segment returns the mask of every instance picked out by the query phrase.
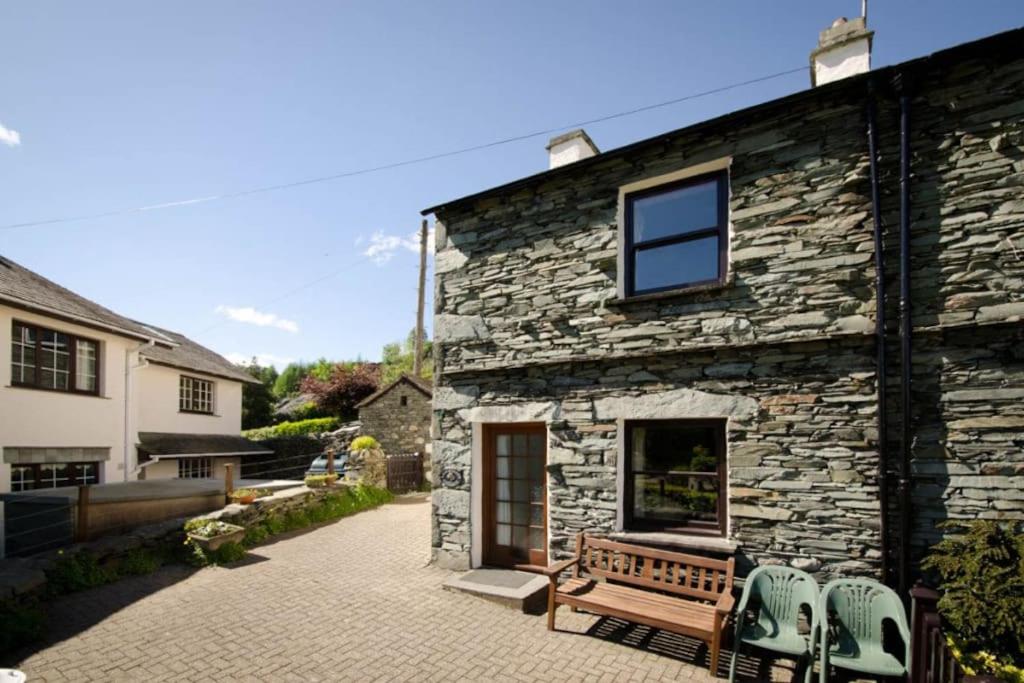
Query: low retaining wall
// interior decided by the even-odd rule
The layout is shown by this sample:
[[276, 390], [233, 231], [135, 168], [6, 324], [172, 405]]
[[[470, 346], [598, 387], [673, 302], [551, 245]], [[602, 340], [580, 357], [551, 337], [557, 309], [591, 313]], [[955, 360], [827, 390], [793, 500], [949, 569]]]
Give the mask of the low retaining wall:
[[[172, 544], [181, 544], [184, 540], [183, 526], [192, 516], [180, 516], [173, 519], [139, 527], [126, 534], [107, 536], [96, 540], [76, 544], [30, 557], [0, 560], [0, 600], [18, 599], [46, 594], [46, 572], [54, 568], [57, 561], [79, 553], [87, 553], [94, 556], [100, 566], [116, 562], [132, 550], [143, 548], [156, 548]], [[242, 526], [253, 525], [271, 516], [306, 507], [310, 502], [338, 492], [342, 485], [329, 488], [310, 489], [304, 486], [282, 490], [248, 505], [230, 504], [201, 517], [221, 520]]]

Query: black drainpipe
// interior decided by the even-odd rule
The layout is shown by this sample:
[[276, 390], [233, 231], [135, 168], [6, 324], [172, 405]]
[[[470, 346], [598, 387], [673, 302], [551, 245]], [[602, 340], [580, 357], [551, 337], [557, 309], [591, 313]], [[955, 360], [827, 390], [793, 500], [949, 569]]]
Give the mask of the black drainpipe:
[[910, 221], [910, 101], [906, 84], [901, 77], [897, 84], [899, 97], [900, 140], [900, 301], [901, 431], [898, 491], [900, 510], [900, 542], [898, 588], [901, 598], [907, 601], [909, 588], [911, 513], [911, 491], [910, 468], [912, 431], [911, 378], [912, 328], [910, 278]]
[[878, 166], [876, 106], [873, 82], [869, 81], [866, 107], [868, 146], [870, 166], [870, 187], [875, 255], [876, 319], [875, 331], [876, 343], [876, 364], [878, 471], [878, 483], [880, 510], [880, 539], [883, 582], [891, 586], [889, 531], [888, 463], [886, 382], [887, 374], [886, 347], [886, 288], [883, 229], [881, 215]]

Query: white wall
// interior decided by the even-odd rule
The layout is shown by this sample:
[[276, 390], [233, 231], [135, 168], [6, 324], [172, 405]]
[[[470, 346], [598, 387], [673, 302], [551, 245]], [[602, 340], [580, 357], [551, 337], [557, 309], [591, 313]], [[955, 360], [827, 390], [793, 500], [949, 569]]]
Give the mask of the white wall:
[[[134, 428], [139, 432], [157, 432], [238, 435], [241, 429], [242, 382], [234, 381], [150, 363], [134, 372], [136, 416]], [[179, 381], [182, 374], [214, 382], [214, 415], [208, 415], [180, 412], [179, 407]]]
[[[69, 447], [110, 448], [110, 458], [102, 465], [101, 482], [120, 481], [124, 479], [123, 449], [124, 433], [124, 372], [126, 353], [139, 345], [137, 341], [24, 311], [0, 304], [0, 447]], [[71, 333], [100, 342], [100, 397], [11, 386], [11, 336], [13, 320], [36, 324], [61, 332]], [[10, 466], [0, 462], [0, 491], [10, 491]]]

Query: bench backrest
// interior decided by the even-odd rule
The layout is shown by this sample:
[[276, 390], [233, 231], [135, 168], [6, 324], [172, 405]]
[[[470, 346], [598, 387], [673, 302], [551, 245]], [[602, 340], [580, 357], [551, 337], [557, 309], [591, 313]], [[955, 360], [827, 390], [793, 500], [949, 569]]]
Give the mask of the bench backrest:
[[684, 595], [702, 600], [717, 601], [723, 591], [732, 591], [734, 570], [734, 559], [720, 560], [644, 547], [581, 534], [577, 535], [577, 554], [579, 570], [597, 577], [650, 589]]

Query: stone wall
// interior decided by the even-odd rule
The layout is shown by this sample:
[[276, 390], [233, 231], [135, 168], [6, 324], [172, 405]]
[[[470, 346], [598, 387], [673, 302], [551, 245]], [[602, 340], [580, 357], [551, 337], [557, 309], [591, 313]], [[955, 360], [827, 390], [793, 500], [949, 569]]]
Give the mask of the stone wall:
[[[550, 542], [557, 557], [575, 529], [612, 530], [616, 519], [619, 410], [636, 417], [729, 415], [729, 534], [744, 562], [785, 561], [829, 574], [877, 574], [880, 561], [876, 379], [874, 257], [862, 78], [825, 87], [814, 97], [658, 138], [621, 154], [561, 169], [532, 183], [446, 206], [438, 212], [435, 300], [435, 559], [455, 567], [469, 562], [472, 424], [507, 419], [545, 421], [550, 427]], [[1024, 260], [1024, 59], [1004, 42], [913, 66], [912, 83], [912, 306], [915, 337], [913, 377], [914, 539], [917, 555], [937, 537], [935, 520], [979, 515], [1024, 520], [1024, 412], [1020, 398]], [[730, 157], [730, 269], [725, 286], [663, 296], [617, 299], [619, 186], [726, 157]], [[901, 408], [898, 403], [898, 116], [887, 77], [879, 86], [880, 165], [889, 315], [890, 453], [898, 458]]]
[[[392, 454], [422, 452], [427, 452], [430, 438], [431, 410], [431, 398], [407, 381], [403, 380], [369, 404], [359, 408], [359, 417], [361, 424], [361, 433], [376, 438], [385, 453]], [[403, 396], [407, 405], [402, 405]]]

